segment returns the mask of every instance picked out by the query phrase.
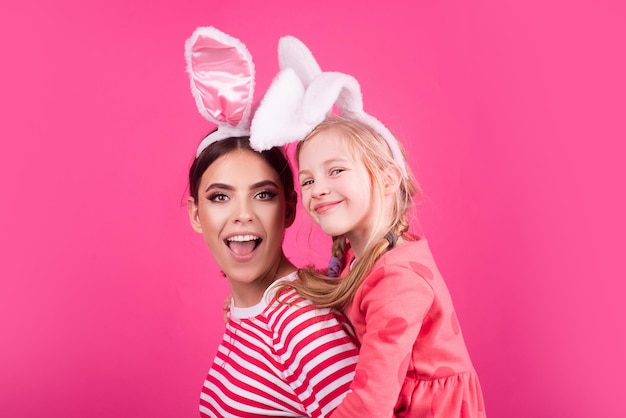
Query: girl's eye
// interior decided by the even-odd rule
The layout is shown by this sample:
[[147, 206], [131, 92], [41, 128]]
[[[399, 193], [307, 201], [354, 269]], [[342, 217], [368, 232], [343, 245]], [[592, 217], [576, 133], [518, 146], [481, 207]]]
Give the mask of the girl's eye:
[[222, 193], [217, 192], [208, 196], [208, 200], [212, 202], [223, 202], [228, 200], [228, 196]]
[[331, 176], [332, 175], [337, 175], [341, 173], [346, 170], [339, 168], [335, 168], [330, 171]]
[[276, 193], [272, 191], [265, 190], [258, 193], [257, 193], [256, 197], [261, 200], [271, 200], [278, 195]]
[[308, 179], [301, 182], [301, 187], [309, 186], [309, 185], [313, 184], [313, 180]]

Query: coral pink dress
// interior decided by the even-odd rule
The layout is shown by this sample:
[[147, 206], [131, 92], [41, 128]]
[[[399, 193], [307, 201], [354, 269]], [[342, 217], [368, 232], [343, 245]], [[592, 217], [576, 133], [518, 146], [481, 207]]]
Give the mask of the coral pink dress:
[[480, 383], [469, 356], [448, 289], [435, 263], [425, 238], [404, 234], [409, 241], [384, 254], [377, 262], [358, 290], [352, 303], [345, 311], [352, 323], [361, 345], [355, 378], [351, 387], [352, 391], [332, 414], [332, 418], [431, 417], [485, 417], [485, 410]]

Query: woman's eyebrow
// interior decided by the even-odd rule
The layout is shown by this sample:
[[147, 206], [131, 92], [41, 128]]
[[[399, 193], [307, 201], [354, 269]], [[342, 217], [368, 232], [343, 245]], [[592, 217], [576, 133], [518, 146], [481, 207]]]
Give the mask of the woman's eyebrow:
[[[273, 187], [278, 188], [278, 185], [274, 181], [270, 180], [263, 180], [252, 184], [249, 188], [251, 190], [270, 186]], [[223, 183], [213, 183], [209, 185], [205, 188], [205, 193], [213, 189], [219, 189], [232, 191], [236, 189], [231, 185]]]
[[264, 180], [259, 182], [258, 182], [251, 185], [250, 188], [251, 189], [263, 188], [264, 187], [271, 186], [277, 188], [278, 188], [278, 186], [274, 181], [268, 180]]
[[231, 191], [234, 190], [234, 187], [230, 185], [222, 183], [211, 183], [213, 184], [209, 184], [207, 188], [205, 189], [205, 193], [213, 189], [223, 189]]

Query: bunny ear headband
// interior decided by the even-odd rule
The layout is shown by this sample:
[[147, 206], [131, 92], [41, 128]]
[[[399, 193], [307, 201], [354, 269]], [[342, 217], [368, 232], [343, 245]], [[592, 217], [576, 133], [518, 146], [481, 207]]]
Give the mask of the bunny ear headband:
[[212, 27], [198, 27], [185, 44], [185, 56], [191, 84], [191, 90], [200, 114], [210, 121], [217, 125], [217, 130], [208, 135], [200, 144], [196, 153], [197, 156], [208, 146], [214, 142], [230, 137], [250, 135], [250, 122], [254, 88], [255, 72], [252, 58], [245, 45], [238, 40]]
[[343, 116], [361, 122], [375, 130], [387, 143], [391, 150], [394, 160], [400, 168], [404, 176], [408, 176], [403, 155], [397, 140], [384, 124], [364, 111], [360, 86], [357, 80], [349, 75], [337, 72], [323, 72], [308, 48], [295, 37], [287, 36], [280, 39], [278, 49], [280, 71], [273, 81], [256, 111], [250, 127], [251, 146], [259, 151], [300, 141], [328, 116], [335, 105], [341, 111]]

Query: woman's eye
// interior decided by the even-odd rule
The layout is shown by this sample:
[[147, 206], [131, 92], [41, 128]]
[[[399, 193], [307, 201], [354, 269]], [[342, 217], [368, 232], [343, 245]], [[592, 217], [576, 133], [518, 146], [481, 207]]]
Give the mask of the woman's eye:
[[260, 191], [256, 196], [258, 199], [263, 200], [270, 200], [274, 198], [277, 194], [275, 192], [267, 191]]
[[228, 196], [222, 193], [212, 193], [208, 198], [209, 201], [216, 202], [223, 202], [228, 200]]

